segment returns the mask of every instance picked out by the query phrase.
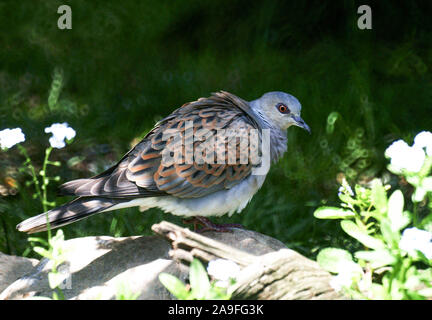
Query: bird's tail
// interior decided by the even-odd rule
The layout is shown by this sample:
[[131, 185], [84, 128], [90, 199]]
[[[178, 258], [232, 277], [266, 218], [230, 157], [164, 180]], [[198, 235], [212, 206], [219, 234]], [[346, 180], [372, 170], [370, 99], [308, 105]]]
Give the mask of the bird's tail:
[[59, 207], [53, 209], [26, 220], [17, 225], [17, 229], [22, 232], [33, 233], [47, 230], [47, 219], [49, 222], [50, 228], [54, 229], [77, 221], [85, 218], [91, 215], [108, 210], [115, 205], [125, 201], [117, 199], [109, 199], [101, 197], [80, 197]]

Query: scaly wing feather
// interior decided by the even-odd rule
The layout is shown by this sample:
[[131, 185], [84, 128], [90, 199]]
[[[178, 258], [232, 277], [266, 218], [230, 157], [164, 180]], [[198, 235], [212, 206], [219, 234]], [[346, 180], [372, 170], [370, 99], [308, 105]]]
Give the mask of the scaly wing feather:
[[[125, 155], [119, 163], [101, 174], [92, 178], [75, 180], [61, 186], [61, 192], [68, 195], [87, 196], [105, 196], [115, 198], [129, 198], [171, 195], [181, 198], [194, 198], [201, 197], [219, 190], [228, 189], [237, 184], [250, 174], [254, 165], [260, 165], [251, 160], [251, 153], [246, 153], [247, 157], [246, 161], [240, 159], [240, 151], [246, 149], [256, 149], [260, 146], [250, 144], [249, 134], [251, 130], [260, 128], [247, 102], [227, 92], [219, 92], [208, 98], [201, 98], [196, 101], [184, 105], [156, 124], [155, 128], [148, 133], [144, 139]], [[213, 153], [204, 147], [214, 145], [214, 139], [221, 130], [233, 130], [234, 135], [224, 140], [216, 140], [218, 144]], [[200, 147], [205, 161], [198, 162], [192, 155]], [[194, 136], [202, 136], [210, 139], [194, 140]], [[169, 153], [171, 161], [165, 161]], [[189, 143], [193, 148], [184, 148]], [[230, 148], [234, 149], [235, 153], [229, 152]], [[242, 144], [242, 138], [248, 142]]]

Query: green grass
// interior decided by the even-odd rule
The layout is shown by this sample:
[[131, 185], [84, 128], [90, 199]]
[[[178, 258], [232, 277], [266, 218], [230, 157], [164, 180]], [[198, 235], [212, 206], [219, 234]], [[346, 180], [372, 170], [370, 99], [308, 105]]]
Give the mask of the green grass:
[[[156, 121], [184, 103], [218, 90], [227, 90], [247, 100], [255, 99], [267, 91], [282, 90], [295, 95], [303, 105], [302, 116], [312, 129], [312, 136], [297, 128], [288, 129], [288, 153], [273, 167], [263, 187], [241, 214], [217, 219], [217, 222], [242, 223], [245, 227], [270, 235], [311, 257], [320, 248], [333, 244], [350, 245], [333, 224], [316, 220], [312, 214], [318, 205], [336, 203], [339, 178], [343, 174], [352, 182], [365, 182], [385, 172], [384, 150], [395, 138], [411, 139], [420, 130], [432, 130], [432, 91], [431, 70], [432, 65], [431, 22], [425, 18], [428, 5], [416, 3], [398, 8], [385, 1], [374, 7], [374, 30], [362, 32], [356, 28], [356, 1], [348, 1], [344, 6], [319, 1], [291, 4], [282, 2], [210, 1], [166, 2], [125, 1], [109, 3], [98, 1], [72, 1], [73, 30], [57, 30], [57, 7], [63, 2], [51, 0], [38, 4], [7, 1], [0, 4], [0, 83], [0, 129], [21, 126], [27, 137], [25, 144], [36, 164], [41, 164], [48, 137], [42, 130], [53, 122], [67, 122], [78, 132], [74, 142], [65, 149], [53, 152], [53, 159], [61, 161], [63, 167], [51, 169], [63, 178], [60, 183], [76, 178], [91, 176], [106, 165], [115, 163], [131, 146], [133, 140], [144, 135]], [[22, 255], [28, 246], [25, 235], [14, 230], [15, 223], [41, 212], [41, 208], [24, 186], [25, 175], [15, 170], [22, 159], [14, 149], [6, 153], [0, 152], [0, 184], [5, 185], [6, 177], [13, 177], [22, 187], [17, 195], [0, 198], [0, 251]], [[91, 235], [124, 235], [151, 234], [150, 225], [164, 219], [180, 223], [181, 219], [154, 209], [141, 213], [135, 208], [99, 215], [64, 228], [66, 239]], [[61, 90], [55, 109], [48, 104], [53, 79], [61, 79]], [[401, 26], [391, 22], [389, 16], [401, 18]], [[53, 183], [50, 190], [51, 200], [57, 194]], [[81, 157], [82, 162], [70, 160], [74, 157]], [[67, 199], [57, 198], [59, 204]]]

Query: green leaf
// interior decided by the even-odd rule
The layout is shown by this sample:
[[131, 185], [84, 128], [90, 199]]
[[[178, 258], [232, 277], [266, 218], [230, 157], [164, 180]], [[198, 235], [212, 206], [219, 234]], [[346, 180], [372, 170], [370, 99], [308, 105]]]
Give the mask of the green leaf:
[[338, 196], [341, 201], [349, 204], [354, 205], [358, 204], [359, 201], [353, 198], [349, 195], [343, 193], [339, 193]]
[[410, 213], [407, 211], [403, 211], [404, 203], [404, 198], [402, 193], [400, 190], [396, 190], [390, 197], [388, 203], [388, 218], [390, 219], [391, 229], [394, 231], [399, 231], [408, 225], [411, 221]]
[[170, 274], [166, 273], [161, 273], [160, 272], [159, 277], [160, 282], [164, 285], [166, 289], [172, 293], [176, 298], [181, 299], [183, 300], [188, 298], [190, 294], [183, 282], [176, 277]]
[[356, 258], [360, 259], [365, 260], [371, 263], [371, 267], [375, 269], [375, 268], [379, 268], [385, 266], [394, 264], [397, 260], [396, 259], [393, 255], [391, 255], [390, 251], [386, 249], [377, 249], [379, 250], [367, 251], [358, 251], [354, 254]]
[[432, 288], [423, 288], [425, 289], [421, 289], [418, 291], [418, 295], [419, 294], [425, 297], [430, 299], [432, 296]]
[[422, 187], [424, 186], [420, 185], [416, 187], [414, 193], [412, 195], [412, 201], [415, 202], [419, 202], [423, 201], [424, 197], [426, 196], [427, 190]]
[[61, 162], [59, 161], [48, 161], [47, 163], [51, 165], [59, 167], [61, 166]]
[[317, 261], [322, 268], [330, 272], [334, 273], [338, 273], [340, 270], [340, 265], [344, 263], [353, 263], [352, 256], [348, 251], [342, 249], [334, 248], [326, 248], [321, 250], [317, 256]]
[[384, 242], [369, 235], [368, 235], [366, 231], [359, 228], [353, 221], [348, 220], [345, 220], [341, 221], [341, 226], [344, 231], [349, 235], [357, 240], [367, 247], [374, 249], [378, 249], [383, 248], [385, 247]]
[[133, 292], [130, 288], [126, 283], [125, 283], [122, 282], [117, 285], [116, 300], [136, 300], [140, 295], [140, 293], [138, 292]]
[[51, 253], [47, 250], [44, 248], [37, 246], [36, 245], [33, 249], [34, 251], [43, 257], [50, 259], [51, 259]]
[[192, 292], [195, 298], [200, 299], [204, 299], [210, 289], [210, 282], [206, 271], [203, 265], [198, 259], [194, 258], [190, 266], [189, 277], [190, 284], [191, 286]]
[[211, 285], [211, 288], [206, 298], [210, 300], [228, 300], [231, 298], [231, 294], [227, 293], [227, 289], [225, 288], [217, 287], [213, 282]]
[[359, 199], [363, 201], [368, 200], [370, 199], [371, 195], [371, 190], [369, 189], [367, 189], [358, 184], [356, 184], [354, 188], [355, 188], [355, 194], [357, 195], [357, 199]]
[[381, 222], [380, 229], [383, 236], [384, 240], [394, 248], [398, 248], [398, 244], [400, 239], [400, 232], [392, 229], [390, 220], [388, 218], [384, 218]]
[[421, 277], [417, 270], [417, 268], [413, 265], [407, 269], [405, 276], [406, 281], [405, 279], [404, 287], [409, 290], [416, 291], [422, 286], [422, 282]]
[[71, 158], [67, 161], [67, 166], [70, 168], [77, 165], [86, 159], [85, 158], [84, 156], [75, 156]]
[[371, 194], [372, 201], [377, 211], [383, 214], [387, 211], [387, 198], [386, 191], [382, 184], [380, 180], [375, 180], [372, 187]]
[[329, 207], [325, 206], [319, 208], [314, 212], [314, 216], [319, 219], [342, 219], [351, 218], [355, 216], [354, 212], [345, 209], [334, 207]]
[[28, 241], [33, 242], [38, 242], [46, 246], [48, 246], [48, 243], [45, 239], [37, 237], [30, 237], [29, 236]]
[[390, 298], [385, 287], [382, 285], [376, 283], [372, 283], [370, 290], [372, 293], [372, 297], [373, 295], [374, 299], [384, 300], [386, 299], [390, 299]]
[[432, 232], [432, 214], [430, 214], [424, 218], [420, 223], [419, 228], [425, 230], [429, 232]]
[[64, 241], [64, 234], [62, 230], [63, 229], [58, 229], [56, 235], [51, 239], [55, 242], [62, 241]]
[[405, 176], [406, 180], [413, 186], [418, 186], [420, 184], [420, 180], [421, 180], [419, 176], [417, 175], [407, 175], [409, 176]]
[[[401, 190], [395, 190], [389, 198], [388, 203], [388, 217], [389, 217], [392, 224], [392, 226], [396, 227], [398, 225], [398, 221], [401, 219], [404, 205], [404, 198], [402, 193]], [[397, 230], [401, 230], [399, 229], [394, 229]]]
[[422, 186], [426, 191], [431, 192], [432, 192], [432, 177], [427, 177], [422, 180]]
[[392, 301], [393, 300], [402, 300], [404, 297], [404, 283], [399, 280], [400, 279], [394, 278], [390, 280], [391, 284], [391, 288], [390, 293]]

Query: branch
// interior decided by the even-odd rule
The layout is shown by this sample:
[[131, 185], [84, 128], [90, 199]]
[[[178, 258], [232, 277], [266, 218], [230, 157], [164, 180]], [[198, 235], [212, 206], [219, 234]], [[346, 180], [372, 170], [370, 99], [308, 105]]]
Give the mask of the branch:
[[164, 221], [151, 227], [153, 231], [167, 239], [173, 245], [169, 255], [175, 260], [188, 266], [194, 257], [206, 262], [219, 258], [235, 261], [243, 269], [235, 284], [231, 289], [232, 299], [259, 299], [263, 300], [290, 299], [345, 299], [345, 297], [335, 291], [329, 284], [331, 275], [320, 267], [317, 263], [289, 249], [285, 249], [259, 256], [255, 256], [227, 245], [168, 222]]

